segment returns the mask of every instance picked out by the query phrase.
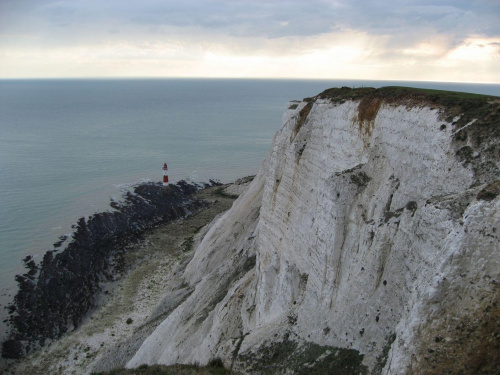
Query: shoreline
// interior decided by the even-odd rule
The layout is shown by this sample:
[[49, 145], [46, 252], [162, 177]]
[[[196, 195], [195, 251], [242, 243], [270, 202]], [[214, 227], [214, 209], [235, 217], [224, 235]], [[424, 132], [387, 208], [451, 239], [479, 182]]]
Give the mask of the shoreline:
[[[182, 272], [192, 256], [196, 247], [208, 230], [213, 219], [229, 209], [237, 195], [246, 187], [251, 179], [245, 178], [236, 183], [210, 187], [199, 190], [193, 194], [194, 198], [202, 200], [208, 203], [206, 207], [187, 217], [165, 223], [147, 231], [140, 242], [129, 245], [125, 253], [124, 262], [125, 272], [114, 280], [100, 283], [101, 291], [96, 302], [96, 307], [82, 322], [78, 328], [51, 342], [46, 346], [18, 360], [6, 360], [4, 365], [7, 374], [36, 374], [40, 373], [79, 374], [105, 370], [124, 366], [128, 356], [161, 322], [171, 309], [178, 305], [190, 294], [191, 290], [182, 285]], [[169, 290], [174, 292], [166, 299], [161, 297]]]
[[28, 272], [14, 278], [18, 283], [18, 289], [12, 304], [8, 306], [9, 313], [10, 333], [6, 341], [2, 345], [2, 358], [18, 359], [79, 326], [86, 315], [95, 308], [95, 298], [100, 289], [99, 284], [104, 281], [111, 281], [124, 270], [123, 260], [127, 246], [137, 242], [146, 231], [166, 222], [190, 215], [208, 204], [191, 196], [199, 187], [182, 181], [175, 185], [170, 185], [171, 189], [170, 194], [163, 194], [161, 185], [156, 183], [141, 184], [126, 194], [121, 202], [111, 201], [110, 206], [114, 211], [103, 211], [88, 217], [81, 217], [76, 224], [70, 240], [63, 250], [56, 249], [47, 251], [38, 265], [29, 255], [24, 260]]

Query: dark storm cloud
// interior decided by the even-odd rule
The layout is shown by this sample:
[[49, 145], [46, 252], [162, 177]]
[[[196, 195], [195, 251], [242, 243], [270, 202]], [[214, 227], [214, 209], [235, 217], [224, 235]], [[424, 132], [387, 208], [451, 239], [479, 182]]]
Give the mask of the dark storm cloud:
[[224, 35], [239, 37], [260, 37], [269, 38], [313, 36], [335, 31], [350, 30], [364, 32], [370, 35], [384, 35], [390, 38], [389, 45], [410, 45], [421, 39], [437, 35], [450, 36], [450, 43], [457, 44], [470, 35], [479, 35], [487, 37], [500, 35], [500, 2], [493, 0], [464, 1], [460, 0], [436, 0], [432, 1], [418, 0], [329, 0], [256, 0], [252, 1], [234, 0], [143, 0], [139, 1], [123, 0], [106, 1], [98, 0], [24, 0], [2, 0], [0, 4], [0, 35], [18, 35], [27, 34], [38, 37], [42, 43], [73, 43], [77, 40], [91, 42], [107, 39], [146, 38], [173, 32], [196, 34], [205, 37]]

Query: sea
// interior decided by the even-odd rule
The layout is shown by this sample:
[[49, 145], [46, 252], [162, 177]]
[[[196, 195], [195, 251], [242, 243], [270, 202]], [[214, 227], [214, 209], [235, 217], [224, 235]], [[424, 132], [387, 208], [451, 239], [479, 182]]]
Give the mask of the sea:
[[27, 79], [23, 80], [0, 80], [0, 303], [1, 317], [5, 318], [5, 307], [16, 292], [15, 275], [24, 272], [22, 259], [31, 254], [37, 262], [60, 236], [71, 234], [71, 226], [78, 218], [109, 209], [110, 199], [119, 200], [124, 191], [141, 182], [161, 180], [163, 163], [168, 163], [170, 182], [186, 179], [196, 183], [216, 179], [226, 183], [245, 176], [256, 174], [269, 149], [275, 133], [280, 129], [282, 115], [290, 100], [313, 96], [328, 88], [346, 86], [352, 87], [396, 85], [459, 91], [500, 96], [500, 85], [432, 82], [339, 80], [183, 79]]

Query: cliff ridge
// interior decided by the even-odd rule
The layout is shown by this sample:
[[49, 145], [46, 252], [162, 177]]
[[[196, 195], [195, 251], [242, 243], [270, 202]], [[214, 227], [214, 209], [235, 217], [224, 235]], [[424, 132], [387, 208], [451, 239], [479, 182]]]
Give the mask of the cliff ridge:
[[[296, 373], [391, 374], [443, 373], [443, 369], [455, 368], [468, 373], [499, 371], [498, 350], [500, 197], [500, 107], [498, 98], [469, 94], [392, 87], [386, 88], [331, 89], [300, 102], [291, 102], [283, 117], [283, 127], [278, 133], [258, 175], [247, 190], [207, 232], [181, 278], [193, 292], [169, 314], [128, 361], [127, 368], [144, 364], [205, 363], [220, 357], [225, 366], [242, 373]], [[479, 344], [473, 350], [467, 343]]]

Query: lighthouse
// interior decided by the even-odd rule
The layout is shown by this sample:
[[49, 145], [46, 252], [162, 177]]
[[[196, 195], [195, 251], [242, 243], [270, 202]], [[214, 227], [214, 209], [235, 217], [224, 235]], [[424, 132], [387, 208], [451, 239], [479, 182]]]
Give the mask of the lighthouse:
[[174, 194], [174, 190], [170, 184], [169, 186], [168, 174], [168, 170], [167, 163], [164, 163], [163, 170], [163, 176], [162, 193], [163, 196], [170, 196]]
[[168, 170], [167, 163], [164, 163], [163, 170], [163, 187], [167, 187], [169, 183], [168, 178]]

